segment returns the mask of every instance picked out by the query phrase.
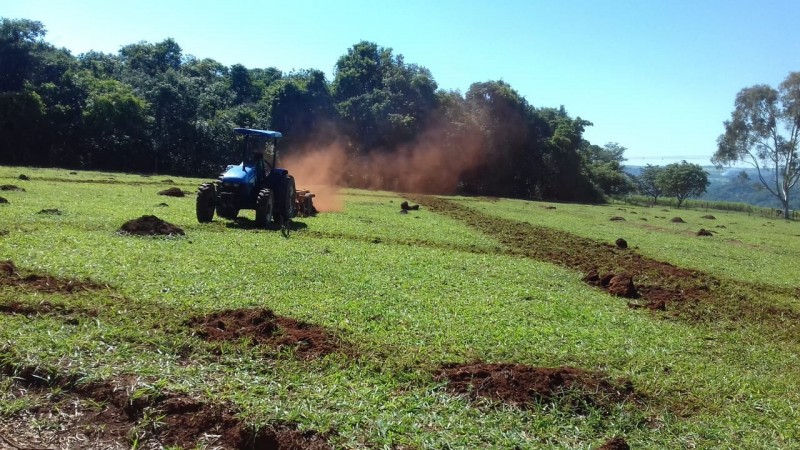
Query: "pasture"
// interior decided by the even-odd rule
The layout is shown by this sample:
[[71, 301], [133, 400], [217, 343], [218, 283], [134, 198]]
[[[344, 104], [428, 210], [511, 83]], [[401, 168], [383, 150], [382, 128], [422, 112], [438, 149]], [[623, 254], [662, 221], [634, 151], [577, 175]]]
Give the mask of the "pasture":
[[[633, 448], [800, 448], [800, 262], [800, 223], [736, 213], [611, 204], [594, 206], [483, 198], [441, 197], [342, 189], [343, 209], [295, 220], [289, 236], [252, 227], [253, 211], [242, 212], [243, 220], [197, 223], [193, 195], [201, 179], [2, 166], [0, 182], [7, 203], [0, 204], [0, 282], [0, 448], [291, 448], [623, 448], [623, 440]], [[124, 222], [150, 214], [182, 229], [185, 235], [133, 236], [118, 232]], [[630, 275], [636, 291], [628, 296], [612, 295], [608, 275]], [[402, 201], [421, 204], [420, 210], [399, 214]], [[174, 186], [187, 193], [183, 198], [157, 194]], [[622, 237], [628, 248], [614, 245]]]

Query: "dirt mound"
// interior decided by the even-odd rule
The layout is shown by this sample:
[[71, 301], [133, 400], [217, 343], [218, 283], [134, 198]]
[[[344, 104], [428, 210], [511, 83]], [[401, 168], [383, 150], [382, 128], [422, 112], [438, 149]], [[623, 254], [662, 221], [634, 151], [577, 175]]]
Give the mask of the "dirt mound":
[[419, 206], [418, 204], [414, 205], [409, 205], [408, 201], [403, 201], [400, 206], [402, 211], [417, 210], [419, 210]]
[[180, 228], [152, 215], [144, 215], [137, 219], [134, 219], [124, 223], [119, 230], [120, 233], [135, 235], [185, 235], [184, 231]]
[[615, 242], [615, 244], [618, 248], [623, 249], [624, 249], [628, 248], [628, 244], [626, 240], [622, 238], [618, 238]]
[[[195, 399], [183, 394], [164, 392], [154, 397], [132, 394], [137, 391], [138, 377], [129, 376], [110, 381], [80, 384], [78, 375], [68, 376], [45, 372], [37, 368], [5, 366], [0, 367], [0, 372], [15, 378], [12, 395], [26, 396], [31, 395], [46, 396], [49, 401], [45, 405], [20, 413], [13, 419], [0, 422], [0, 435], [14, 436], [13, 448], [28, 448], [24, 443], [30, 441], [58, 448], [74, 448], [67, 444], [78, 434], [83, 434], [97, 448], [129, 448], [131, 433], [135, 432], [141, 448], [160, 448], [164, 446], [183, 448], [254, 449], [275, 448], [330, 449], [325, 436], [314, 432], [299, 432], [294, 424], [278, 424], [257, 431], [236, 417], [234, 407], [228, 403], [214, 404]], [[40, 418], [54, 425], [45, 431], [32, 425]], [[48, 390], [54, 388], [60, 390], [60, 395], [52, 395]], [[152, 417], [159, 417], [157, 427], [152, 421]], [[70, 414], [61, 413], [67, 406]]]
[[630, 450], [630, 447], [624, 438], [619, 437], [615, 437], [608, 440], [604, 444], [597, 448], [597, 450]]
[[61, 215], [62, 213], [63, 212], [56, 208], [46, 208], [48, 209], [43, 209], [38, 212], [38, 214], [49, 215]]
[[186, 195], [185, 194], [180, 188], [176, 187], [172, 187], [158, 192], [158, 195], [170, 196], [175, 197], [183, 197]]
[[249, 339], [253, 344], [271, 346], [276, 348], [289, 347], [293, 348], [297, 355], [303, 358], [308, 359], [337, 351], [339, 346], [334, 338], [330, 333], [320, 326], [308, 324], [286, 317], [278, 316], [268, 309], [246, 309], [226, 310], [190, 319], [187, 324], [196, 329], [199, 336], [208, 341], [224, 341]]
[[609, 219], [609, 221], [625, 221], [627, 220], [622, 217], [618, 216], [614, 216]]
[[18, 177], [19, 180], [25, 181], [29, 181], [30, 179], [27, 175], [23, 174], [20, 174]]
[[542, 208], [550, 210], [554, 210], [558, 208], [554, 206], [545, 206]]
[[687, 223], [680, 217], [672, 217], [674, 218], [670, 219], [670, 222], [675, 223]]
[[626, 274], [619, 274], [609, 273], [601, 277], [597, 271], [593, 269], [582, 280], [591, 285], [599, 287], [605, 290], [610, 294], [615, 296], [632, 299], [640, 297], [639, 293], [633, 282], [633, 276]]
[[72, 280], [53, 277], [48, 275], [32, 274], [22, 275], [11, 260], [0, 262], [0, 286], [14, 286], [27, 288], [42, 292], [53, 293], [72, 293], [90, 290], [98, 290], [104, 287], [91, 281]]
[[705, 215], [701, 218], [712, 220], [716, 220], [716, 217], [712, 215]]
[[569, 367], [545, 368], [528, 366], [520, 364], [490, 364], [477, 362], [469, 364], [448, 364], [443, 366], [434, 377], [438, 381], [447, 381], [446, 389], [457, 394], [464, 394], [473, 400], [480, 398], [486, 398], [523, 408], [539, 403], [558, 401], [568, 406], [582, 410], [588, 405], [599, 407], [607, 407], [634, 398], [633, 385], [628, 381], [620, 381], [613, 383], [600, 374]]
[[5, 204], [9, 203], [7, 199], [3, 197], [0, 197], [0, 204]]
[[0, 185], [0, 191], [19, 191], [23, 192], [26, 190], [23, 188], [19, 187], [15, 185], [6, 184], [4, 185]]
[[698, 236], [713, 236], [713, 234], [711, 231], [704, 229], [701, 228], [696, 234]]

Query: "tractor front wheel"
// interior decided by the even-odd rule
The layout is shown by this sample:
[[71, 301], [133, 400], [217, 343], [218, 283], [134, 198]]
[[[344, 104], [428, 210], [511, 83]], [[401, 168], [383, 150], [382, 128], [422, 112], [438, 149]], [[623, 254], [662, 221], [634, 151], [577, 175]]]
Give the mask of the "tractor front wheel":
[[212, 221], [215, 209], [216, 190], [214, 184], [210, 183], [203, 183], [197, 191], [196, 206], [196, 214], [198, 222], [203, 223], [207, 223]]
[[256, 216], [255, 221], [257, 226], [261, 228], [267, 228], [271, 225], [273, 217], [273, 203], [274, 203], [272, 191], [266, 188], [259, 191], [256, 202]]

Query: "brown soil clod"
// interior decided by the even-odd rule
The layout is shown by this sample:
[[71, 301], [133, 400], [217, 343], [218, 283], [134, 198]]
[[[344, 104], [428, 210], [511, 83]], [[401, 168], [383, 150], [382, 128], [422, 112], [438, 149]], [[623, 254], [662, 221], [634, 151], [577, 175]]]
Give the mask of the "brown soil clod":
[[0, 204], [6, 204], [10, 202], [6, 199], [7, 198], [2, 197], [0, 197]]
[[[291, 423], [278, 424], [257, 430], [236, 417], [234, 406], [227, 403], [214, 404], [195, 399], [185, 394], [162, 392], [155, 396], [135, 395], [139, 379], [131, 376], [109, 381], [80, 383], [81, 376], [44, 372], [39, 368], [19, 367], [6, 364], [0, 367], [0, 373], [13, 378], [18, 385], [24, 388], [24, 395], [35, 395], [48, 389], [57, 388], [62, 392], [57, 396], [48, 396], [48, 404], [19, 414], [16, 425], [9, 419], [0, 424], [0, 436], [6, 427], [13, 428], [15, 438], [36, 437], [36, 442], [59, 448], [77, 448], [65, 445], [77, 433], [83, 434], [95, 448], [128, 448], [131, 432], [136, 428], [138, 441], [145, 448], [161, 448], [166, 445], [182, 448], [257, 449], [330, 449], [326, 435], [310, 431], [301, 432]], [[38, 418], [47, 418], [48, 422], [59, 425], [46, 434], [29, 425]], [[144, 422], [146, 416], [159, 418], [157, 426]], [[61, 405], [69, 405], [70, 414], [60, 414]]]
[[9, 260], [0, 262], [0, 285], [9, 286], [15, 286], [33, 289], [37, 291], [51, 293], [72, 293], [90, 290], [98, 290], [104, 287], [91, 281], [86, 281], [63, 279], [47, 275], [33, 274], [22, 275], [17, 269], [14, 263]]
[[702, 216], [703, 219], [716, 220], [716, 217], [712, 215], [706, 215]]
[[626, 240], [622, 238], [618, 238], [615, 242], [616, 246], [621, 249], [625, 249], [628, 248], [628, 244]]
[[680, 217], [672, 217], [674, 218], [670, 219], [670, 222], [675, 223], [687, 223]]
[[588, 284], [602, 288], [612, 295], [620, 297], [633, 299], [641, 297], [633, 282], [633, 276], [626, 274], [619, 274], [609, 273], [601, 277], [596, 269], [591, 269], [582, 280]]
[[25, 189], [18, 186], [9, 184], [4, 184], [6, 185], [0, 185], [0, 191], [18, 191], [25, 192]]
[[46, 208], [48, 209], [43, 209], [38, 212], [38, 214], [49, 215], [62, 215], [63, 213], [59, 209], [55, 208]]
[[615, 437], [608, 440], [604, 444], [597, 448], [597, 450], [629, 450], [631, 448], [624, 438], [619, 437]]
[[172, 187], [158, 192], [158, 195], [170, 196], [175, 197], [184, 197], [185, 193], [178, 187]]
[[184, 231], [180, 228], [161, 219], [152, 215], [144, 215], [137, 219], [133, 219], [124, 223], [119, 230], [119, 233], [135, 235], [185, 235]]
[[266, 345], [278, 348], [288, 347], [293, 348], [296, 354], [304, 359], [308, 359], [338, 351], [339, 346], [334, 337], [326, 330], [320, 326], [304, 323], [291, 318], [279, 316], [269, 309], [259, 308], [257, 309], [246, 309], [226, 310], [190, 319], [187, 324], [196, 329], [199, 336], [208, 341], [234, 341], [248, 339], [255, 345]]
[[618, 216], [614, 216], [609, 219], [609, 221], [625, 221], [627, 220], [622, 217]]
[[544, 209], [550, 210], [554, 210], [558, 208], [554, 206], [549, 205], [551, 206], [544, 206]]
[[710, 231], [702, 228], [695, 234], [698, 236], [713, 236], [713, 233]]
[[408, 201], [403, 201], [400, 206], [402, 211], [417, 210], [419, 210], [419, 206], [421, 206], [417, 204], [413, 205], [409, 205]]
[[546, 403], [556, 401], [574, 409], [583, 410], [588, 406], [605, 408], [636, 398], [631, 381], [618, 380], [614, 383], [601, 374], [594, 373], [571, 367], [558, 367], [554, 368], [534, 367], [521, 364], [494, 364], [475, 362], [467, 364], [446, 364], [439, 369], [435, 376], [436, 381], [447, 381], [446, 390], [458, 394], [465, 394], [472, 400], [485, 398], [522, 408], [526, 408], [538, 403]]
[[19, 180], [25, 181], [29, 181], [30, 179], [27, 175], [23, 174], [20, 174], [18, 177]]

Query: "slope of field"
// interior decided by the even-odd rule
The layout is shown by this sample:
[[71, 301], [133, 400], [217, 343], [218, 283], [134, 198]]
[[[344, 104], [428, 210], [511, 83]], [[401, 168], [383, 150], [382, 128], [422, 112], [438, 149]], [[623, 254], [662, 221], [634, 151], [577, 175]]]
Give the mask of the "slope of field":
[[[366, 448], [611, 448], [625, 441], [633, 448], [786, 448], [797, 444], [800, 398], [797, 270], [790, 263], [800, 248], [796, 224], [731, 215], [701, 220], [707, 212], [548, 204], [507, 200], [412, 197], [387, 192], [343, 191], [344, 210], [296, 220], [289, 237], [252, 227], [252, 211], [236, 222], [196, 223], [192, 193], [201, 180], [20, 168], [0, 168], [0, 184], [20, 187], [0, 193], [7, 201], [0, 209], [0, 289], [0, 444], [20, 448], [195, 448]], [[638, 298], [619, 298], [583, 281], [590, 270], [632, 274]], [[117, 233], [124, 222], [149, 214], [181, 228], [185, 235], [146, 237]], [[650, 294], [663, 290], [664, 308], [647, 309]], [[185, 198], [157, 195], [170, 186], [189, 193]], [[707, 238], [694, 235], [701, 225], [718, 232]], [[401, 215], [403, 200], [423, 205]], [[614, 247], [616, 238], [626, 238], [629, 249]], [[687, 224], [668, 221], [679, 214]]]

